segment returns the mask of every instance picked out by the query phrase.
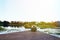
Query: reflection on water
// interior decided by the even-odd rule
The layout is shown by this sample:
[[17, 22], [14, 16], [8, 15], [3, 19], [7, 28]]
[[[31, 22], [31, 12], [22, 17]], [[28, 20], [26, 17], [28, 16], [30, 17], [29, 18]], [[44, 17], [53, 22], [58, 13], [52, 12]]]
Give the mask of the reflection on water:
[[51, 34], [49, 35], [55, 36], [60, 38], [60, 35], [56, 34]]
[[49, 34], [53, 36], [59, 37], [60, 39], [60, 29], [55, 29], [48, 28], [44, 29], [41, 29], [39, 30], [45, 33]]
[[[14, 27], [3, 27], [7, 30], [3, 31], [1, 31], [0, 34], [5, 34], [15, 32], [19, 32], [31, 30], [32, 29], [26, 29], [23, 27], [18, 27], [20, 28]], [[41, 29], [37, 27], [37, 31], [39, 31], [52, 35], [60, 38], [60, 29], [50, 29], [52, 28]]]
[[20, 32], [29, 30], [31, 29], [26, 29], [23, 27], [18, 27], [20, 28], [16, 27], [3, 27], [7, 30], [3, 31], [1, 31], [0, 34], [5, 34], [15, 32]]

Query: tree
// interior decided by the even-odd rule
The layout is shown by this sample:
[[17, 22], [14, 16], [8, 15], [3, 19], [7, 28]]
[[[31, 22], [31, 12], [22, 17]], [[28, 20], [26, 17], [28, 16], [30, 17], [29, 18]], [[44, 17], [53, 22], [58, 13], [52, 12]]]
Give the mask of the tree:
[[57, 21], [55, 22], [57, 27], [60, 27], [60, 21]]
[[9, 26], [9, 22], [8, 21], [4, 21], [3, 24], [4, 27], [8, 27]]
[[24, 27], [27, 28], [31, 28], [32, 26], [28, 24], [25, 24]]
[[44, 21], [37, 23], [37, 26], [41, 28], [46, 28], [46, 22], [42, 22]]
[[0, 26], [3, 26], [3, 22], [1, 20], [0, 22]]
[[15, 21], [11, 21], [10, 26], [13, 27], [19, 27], [24, 26], [24, 23], [22, 22]]
[[38, 27], [43, 28], [55, 28], [56, 26], [56, 22], [39, 22], [37, 25]]

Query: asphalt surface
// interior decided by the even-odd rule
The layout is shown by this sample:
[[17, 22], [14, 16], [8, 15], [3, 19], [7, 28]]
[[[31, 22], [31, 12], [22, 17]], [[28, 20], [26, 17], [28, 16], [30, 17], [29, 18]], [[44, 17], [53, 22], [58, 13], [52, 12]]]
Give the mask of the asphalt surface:
[[52, 36], [48, 34], [46, 34], [42, 32], [34, 32], [26, 31], [24, 32], [19, 32], [6, 34], [0, 34], [0, 40], [60, 40], [60, 38], [53, 36]]

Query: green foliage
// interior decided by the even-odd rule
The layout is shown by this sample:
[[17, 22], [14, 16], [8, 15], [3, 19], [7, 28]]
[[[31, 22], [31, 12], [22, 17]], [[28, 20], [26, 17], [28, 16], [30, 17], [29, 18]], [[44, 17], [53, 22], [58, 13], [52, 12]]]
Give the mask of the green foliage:
[[56, 27], [56, 23], [54, 22], [45, 22], [42, 21], [38, 23], [38, 21], [36, 25], [36, 22], [25, 22], [24, 25], [25, 28], [30, 28], [34, 25], [35, 25], [41, 28], [41, 29], [48, 28], [55, 28]]
[[5, 29], [1, 27], [0, 26], [0, 31], [4, 31]]
[[34, 32], [38, 31], [37, 30], [37, 29], [34, 25], [32, 28], [31, 26], [31, 31]]
[[13, 27], [20, 27], [24, 25], [24, 23], [22, 22], [11, 21], [10, 26]]
[[44, 22], [40, 22], [36, 25], [42, 29], [47, 28], [55, 28], [56, 27], [56, 23], [52, 22], [46, 22], [48, 23]]
[[32, 26], [28, 24], [25, 24], [24, 27], [27, 28], [31, 28]]
[[1, 20], [0, 22], [0, 26], [3, 26], [3, 22]]
[[42, 28], [54, 28], [58, 26], [60, 27], [60, 21], [54, 22], [43, 22], [45, 21], [37, 22], [34, 21], [28, 22], [16, 21], [10, 21], [12, 22], [4, 21], [5, 22], [0, 21], [0, 26], [4, 26], [8, 27], [6, 26], [16, 27], [20, 27], [24, 26], [26, 28], [30, 28], [34, 25], [39, 27]]
[[34, 25], [36, 25], [36, 22], [32, 21], [33, 22], [24, 22], [24, 27], [26, 28], [30, 28]]

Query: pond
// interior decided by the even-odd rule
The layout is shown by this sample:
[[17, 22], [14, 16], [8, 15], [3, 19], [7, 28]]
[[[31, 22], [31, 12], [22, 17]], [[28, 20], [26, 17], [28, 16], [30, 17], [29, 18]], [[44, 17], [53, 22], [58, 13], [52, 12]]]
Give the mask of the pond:
[[[3, 31], [0, 31], [0, 34], [6, 34], [16, 32], [28, 31], [32, 29], [25, 29], [22, 25], [22, 27], [17, 28], [19, 27], [3, 27], [7, 30]], [[37, 31], [43, 32], [49, 34], [60, 38], [60, 29], [53, 29], [51, 28], [41, 29], [37, 27]]]
[[57, 29], [48, 28], [44, 29], [41, 29], [39, 30], [45, 33], [49, 34], [53, 36], [59, 37], [60, 39], [60, 29]]
[[18, 27], [20, 28], [16, 27], [3, 27], [7, 30], [1, 31], [0, 30], [0, 34], [5, 34], [9, 33], [18, 32], [27, 31], [31, 29], [26, 29], [23, 27]]

